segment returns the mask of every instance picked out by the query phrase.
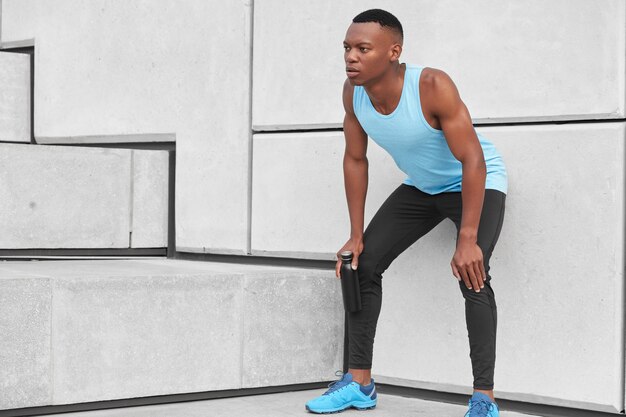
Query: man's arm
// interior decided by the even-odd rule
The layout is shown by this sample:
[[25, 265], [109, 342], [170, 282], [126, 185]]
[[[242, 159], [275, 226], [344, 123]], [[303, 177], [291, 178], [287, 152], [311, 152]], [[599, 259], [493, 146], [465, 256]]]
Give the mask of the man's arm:
[[477, 243], [477, 237], [485, 190], [486, 168], [483, 152], [473, 126], [469, 112], [460, 97], [458, 90], [449, 76], [444, 71], [436, 70], [432, 80], [432, 88], [434, 99], [434, 113], [438, 119], [451, 152], [462, 164], [462, 219], [455, 254], [451, 262], [453, 273], [459, 280], [463, 280], [467, 287], [479, 291], [484, 285], [483, 281], [486, 280], [482, 252]]
[[356, 269], [358, 265], [358, 257], [364, 248], [362, 242], [364, 227], [364, 209], [368, 183], [368, 161], [366, 156], [367, 146], [367, 135], [358, 121], [354, 112], [352, 100], [354, 88], [346, 79], [343, 90], [343, 101], [345, 112], [343, 126], [345, 141], [345, 149], [343, 161], [344, 183], [351, 226], [350, 238], [342, 248], [337, 252], [336, 276], [340, 278], [341, 259], [339, 253], [345, 250], [349, 250], [353, 252], [352, 268]]

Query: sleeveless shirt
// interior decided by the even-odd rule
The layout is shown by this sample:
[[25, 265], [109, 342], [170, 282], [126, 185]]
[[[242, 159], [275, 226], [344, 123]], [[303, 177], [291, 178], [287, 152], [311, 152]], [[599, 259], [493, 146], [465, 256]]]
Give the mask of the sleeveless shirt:
[[[446, 141], [443, 131], [432, 127], [425, 118], [422, 111], [419, 89], [419, 81], [423, 66], [406, 64], [406, 68], [400, 101], [392, 113], [384, 115], [376, 111], [363, 86], [354, 86], [353, 103], [355, 115], [368, 136], [391, 155], [399, 169], [407, 175], [404, 184], [411, 185], [428, 194], [435, 194], [446, 192], [461, 191], [462, 173], [462, 164], [453, 155]], [[485, 188], [498, 190], [506, 194], [507, 190], [507, 174], [503, 159], [491, 141], [476, 131], [483, 152], [486, 166], [486, 177]]]

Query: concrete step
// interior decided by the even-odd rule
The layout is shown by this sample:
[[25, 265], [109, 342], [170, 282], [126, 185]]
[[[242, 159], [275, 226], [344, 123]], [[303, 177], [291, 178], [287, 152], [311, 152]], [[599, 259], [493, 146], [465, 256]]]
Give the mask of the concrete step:
[[0, 248], [7, 249], [155, 248], [167, 246], [169, 156], [167, 150], [127, 149], [116, 149], [89, 147], [0, 143], [0, 165], [2, 169], [0, 192], [4, 197], [0, 202]]
[[344, 315], [339, 281], [331, 270], [145, 258], [120, 260], [0, 261], [0, 369], [4, 372], [0, 382], [0, 410], [172, 394], [316, 382], [335, 379], [335, 371], [341, 369], [343, 357]]

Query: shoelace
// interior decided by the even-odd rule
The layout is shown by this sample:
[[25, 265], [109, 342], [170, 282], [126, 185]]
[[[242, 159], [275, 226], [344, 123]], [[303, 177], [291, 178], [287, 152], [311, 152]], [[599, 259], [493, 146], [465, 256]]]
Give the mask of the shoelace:
[[484, 400], [477, 400], [479, 401], [472, 400], [471, 405], [469, 411], [469, 417], [486, 417], [491, 409], [492, 407], [492, 403]]
[[348, 384], [340, 384], [340, 382], [343, 382], [343, 378], [344, 374], [343, 371], [339, 370], [335, 372], [335, 376], [341, 377], [340, 378], [340, 379], [336, 381], [332, 382], [328, 385], [329, 389], [322, 395], [325, 395], [335, 391], [347, 385]]

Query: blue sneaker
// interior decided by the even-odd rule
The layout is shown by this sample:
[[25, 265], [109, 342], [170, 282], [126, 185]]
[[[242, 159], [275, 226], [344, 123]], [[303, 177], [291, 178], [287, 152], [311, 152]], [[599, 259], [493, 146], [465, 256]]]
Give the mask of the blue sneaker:
[[491, 398], [487, 395], [483, 393], [479, 392], [474, 392], [468, 403], [469, 409], [466, 413], [464, 417], [499, 417], [499, 409], [496, 403], [492, 402]]
[[334, 413], [343, 411], [350, 408], [355, 408], [359, 410], [371, 409], [375, 408], [377, 401], [377, 395], [375, 389], [374, 380], [372, 377], [370, 385], [364, 386], [352, 380], [352, 374], [348, 372], [344, 374], [340, 380], [331, 383], [328, 390], [322, 395], [311, 400], [306, 403], [305, 408], [309, 411], [315, 413]]

